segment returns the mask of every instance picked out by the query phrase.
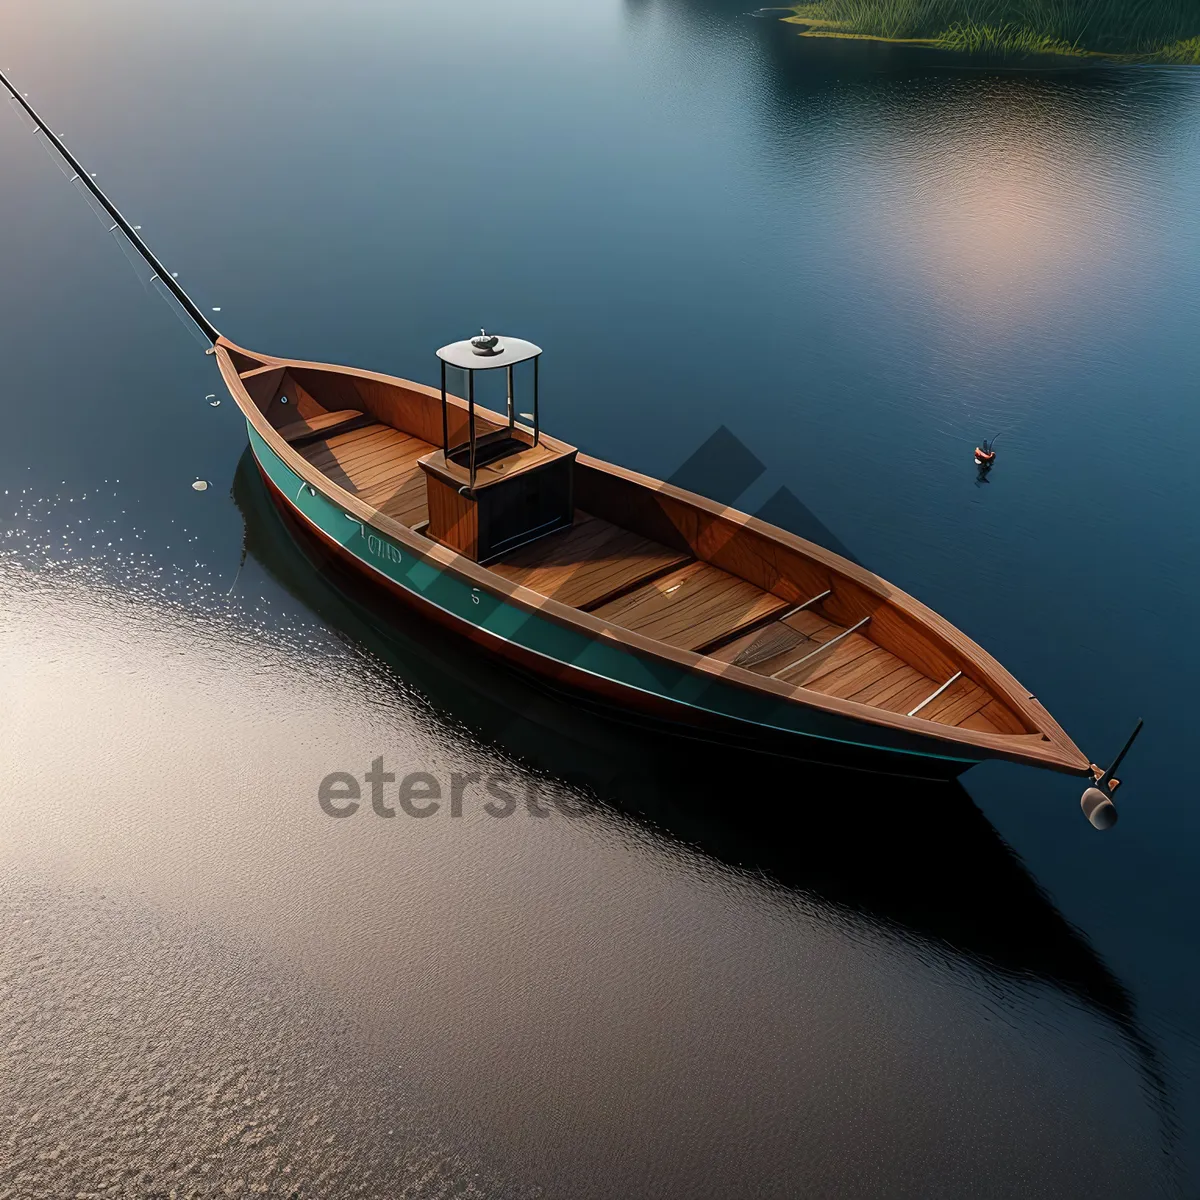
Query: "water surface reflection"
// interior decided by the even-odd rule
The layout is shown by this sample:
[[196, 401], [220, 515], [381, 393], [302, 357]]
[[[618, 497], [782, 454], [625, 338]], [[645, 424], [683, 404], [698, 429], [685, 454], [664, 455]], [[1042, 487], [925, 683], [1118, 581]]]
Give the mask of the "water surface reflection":
[[[5, 563], [5, 658], [23, 705], [7, 715], [3, 842], [5, 918], [25, 931], [11, 958], [3, 1017], [19, 1054], [4, 1100], [24, 1114], [60, 1102], [81, 1043], [92, 1047], [76, 1086], [89, 1096], [65, 1153], [30, 1123], [16, 1145], [18, 1168], [32, 1179], [73, 1182], [89, 1169], [140, 1171], [164, 1185], [203, 1179], [356, 1181], [362, 1195], [391, 1195], [408, 1178], [413, 1194], [508, 1194], [527, 1184], [570, 1195], [670, 1194], [877, 1194], [881, 1161], [904, 1190], [959, 1195], [984, 1164], [1002, 1189], [1046, 1164], [1040, 1138], [1054, 1138], [1059, 1183], [1150, 1195], [1169, 1118], [1156, 1065], [1125, 989], [1047, 899], [960, 788], [887, 787], [872, 801], [837, 776], [649, 741], [580, 716], [414, 624], [389, 632], [379, 607], [319, 570], [277, 515], [247, 456], [235, 478], [248, 555], [232, 596], [178, 602], [149, 585], [134, 594], [77, 570], [54, 580]], [[316, 782], [333, 769], [362, 773], [377, 754], [394, 769], [496, 774], [570, 803], [579, 816], [489, 818], [470, 797], [462, 817], [330, 820], [315, 805]], [[154, 1131], [192, 1114], [192, 1134], [176, 1160], [153, 1155]], [[336, 634], [285, 617], [272, 585], [293, 593]], [[87, 1083], [94, 1068], [121, 1082], [120, 1091]]]
[[[7, 400], [2, 483], [45, 517], [22, 560], [0, 559], [3, 915], [12, 930], [0, 1015], [18, 1056], [0, 1098], [23, 1122], [8, 1152], [55, 1197], [109, 1179], [115, 1151], [186, 1193], [193, 1159], [232, 1186], [298, 1175], [319, 1195], [355, 1180], [364, 1194], [463, 1192], [613, 1195], [1187, 1195], [1196, 1151], [1196, 915], [1187, 744], [1198, 649], [1177, 634], [1193, 620], [1200, 480], [1190, 468], [1200, 318], [1196, 76], [1151, 71], [1000, 80], [798, 41], [725, 5], [587, 0], [556, 13], [525, 0], [475, 21], [453, 6], [125, 4], [119, 23], [105, 7], [58, 1], [1, 19], [12, 66], [200, 297], [248, 345], [431, 379], [431, 350], [475, 319], [531, 334], [547, 349], [547, 421], [586, 450], [663, 478], [723, 423], [766, 468], [736, 503], [753, 511], [786, 488], [874, 568], [969, 630], [1032, 685], [1084, 746], [1117, 745], [1136, 714], [1149, 718], [1120, 837], [1095, 840], [1059, 778], [983, 769], [961, 790], [889, 790], [865, 802], [846, 780], [653, 744], [634, 731], [598, 725], [410, 627], [388, 635], [365, 598], [317, 573], [247, 478], [237, 414], [205, 404], [212, 374], [142, 296], [75, 196], [14, 123], [0, 125], [5, 174], [0, 337]], [[501, 773], [584, 807], [581, 817], [461, 817], [329, 820], [314, 799], [329, 770], [363, 771], [379, 755], [394, 769]], [[991, 487], [975, 488], [969, 448], [996, 432], [1004, 439]], [[195, 1120], [178, 1163], [159, 1152], [174, 1097]], [[583, 366], [572, 351], [599, 331], [611, 352]], [[67, 571], [58, 552], [80, 541], [92, 563]], [[719, 338], [719, 353], [663, 355], [669, 348]], [[334, 1126], [350, 1094], [365, 1117]], [[481, 113], [505, 138], [479, 143]], [[1101, 562], [1114, 586], [1084, 586]]]

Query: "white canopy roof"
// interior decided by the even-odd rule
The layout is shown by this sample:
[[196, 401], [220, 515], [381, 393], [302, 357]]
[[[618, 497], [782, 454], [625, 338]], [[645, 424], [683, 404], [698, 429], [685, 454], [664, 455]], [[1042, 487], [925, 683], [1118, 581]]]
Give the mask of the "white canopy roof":
[[485, 370], [508, 366], [535, 358], [542, 353], [541, 348], [530, 342], [514, 338], [500, 337], [492, 353], [488, 354], [475, 353], [470, 339], [453, 343], [437, 350], [437, 357], [449, 365], [466, 370]]

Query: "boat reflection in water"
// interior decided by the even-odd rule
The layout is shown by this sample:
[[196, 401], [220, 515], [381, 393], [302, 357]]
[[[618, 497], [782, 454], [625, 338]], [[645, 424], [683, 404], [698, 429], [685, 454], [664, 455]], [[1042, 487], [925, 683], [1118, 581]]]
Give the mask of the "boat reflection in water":
[[1046, 983], [1111, 1023], [1134, 1054], [1168, 1141], [1171, 1127], [1166, 1086], [1155, 1050], [1139, 1027], [1132, 997], [1079, 932], [1067, 922], [957, 781], [937, 784], [801, 766], [785, 759], [684, 740], [662, 738], [557, 697], [397, 606], [341, 567], [286, 511], [277, 508], [248, 449], [237, 468], [232, 494], [245, 522], [244, 554], [341, 637], [362, 648], [427, 697], [445, 719], [590, 795], [603, 807], [739, 871], [901, 937], [918, 939], [936, 952], [1008, 980]]

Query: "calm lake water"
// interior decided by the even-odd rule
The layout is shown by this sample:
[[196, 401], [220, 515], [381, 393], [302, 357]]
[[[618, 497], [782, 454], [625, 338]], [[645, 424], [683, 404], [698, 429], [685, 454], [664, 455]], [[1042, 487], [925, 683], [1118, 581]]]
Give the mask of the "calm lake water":
[[[577, 0], [571, 4], [45, 2], [0, 7], [0, 60], [229, 337], [268, 353], [344, 362], [434, 382], [434, 348], [486, 324], [544, 345], [543, 422], [590, 453], [666, 478], [723, 425], [761, 462], [756, 478], [701, 480], [718, 498], [786, 520], [805, 507], [860, 559], [974, 635], [1029, 685], [1094, 759], [1108, 761], [1139, 715], [1147, 728], [1126, 768], [1119, 828], [1101, 837], [1080, 816], [1076, 780], [991, 763], [949, 790], [874, 784], [689, 746], [657, 745], [549, 701], [418, 625], [322, 570], [273, 511], [245, 453], [245, 431], [210, 361], [137, 275], [14, 113], [0, 109], [0, 731], [0, 1198], [185, 1195], [662, 1197], [1191, 1197], [1200, 1192], [1200, 816], [1194, 779], [1199, 567], [1200, 71], [1151, 69], [996, 75], [855, 45], [814, 44], [725, 0]], [[364, 773], [378, 756], [390, 771], [493, 775], [550, 808], [497, 820], [469, 790], [460, 816], [328, 819], [315, 797], [329, 771]], [[999, 465], [979, 483], [970, 449], [998, 433]]]

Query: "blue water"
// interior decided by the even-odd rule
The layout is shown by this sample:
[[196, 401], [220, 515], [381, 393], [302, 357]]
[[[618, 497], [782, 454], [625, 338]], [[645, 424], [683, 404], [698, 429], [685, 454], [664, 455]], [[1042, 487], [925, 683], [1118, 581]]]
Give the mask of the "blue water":
[[[814, 43], [730, 0], [585, 0], [551, 9], [539, 4], [54, 3], [0, 14], [0, 61], [229, 338], [265, 353], [344, 362], [434, 383], [433, 348], [487, 325], [543, 345], [543, 425], [591, 454], [668, 478], [722, 425], [763, 465], [727, 499], [756, 512], [786, 488], [867, 565], [942, 613], [1005, 662], [1098, 762], [1112, 756], [1138, 716], [1147, 727], [1126, 766], [1119, 828], [1101, 837], [1080, 816], [1075, 780], [994, 763], [970, 772], [955, 802], [904, 792], [887, 820], [854, 819], [857, 785], [619, 742], [578, 751], [538, 703], [410, 629], [393, 642], [304, 560], [255, 490], [240, 422], [213, 369], [13, 114], [0, 109], [0, 366], [4, 381], [0, 474], [9, 744], [4, 825], [12, 920], [54, 884], [83, 944], [124, 962], [143, 916], [86, 928], [89, 888], [189, 929], [180, 946], [215, 930], [271, 978], [339, 1012], [364, 1058], [389, 1064], [378, 1105], [401, 1083], [448, 1156], [446, 1187], [563, 1195], [1194, 1195], [1200, 1186], [1200, 902], [1192, 862], [1200, 825], [1192, 771], [1200, 490], [1190, 459], [1200, 430], [1200, 72], [1157, 68], [999, 74], [869, 46]], [[551, 788], [585, 788], [609, 816], [543, 833], [480, 821], [400, 836], [364, 821], [331, 828], [312, 800], [323, 773], [368, 767], [384, 728], [414, 763], [500, 758]], [[344, 1157], [331, 1167], [316, 1148], [296, 1174], [394, 1196], [387, 1151], [343, 1131]], [[26, 1176], [16, 1195], [56, 1195], [91, 1178], [94, 1128], [73, 1142], [77, 1174]], [[67, 1108], [61, 1086], [27, 1063], [18, 1109]], [[234, 1168], [200, 1133], [191, 1151], [231, 1178], [258, 1179], [254, 1150]], [[168, 757], [170, 812], [129, 799]], [[169, 1163], [133, 1131], [122, 1153], [170, 1178]], [[180, 957], [178, 989], [210, 971], [211, 947]], [[998, 466], [981, 483], [970, 450], [998, 433]], [[107, 1073], [161, 1081], [132, 1051]], [[317, 1047], [298, 1060], [301, 1080], [336, 1051]], [[43, 1148], [32, 1133], [13, 1161], [24, 1172]], [[62, 950], [61, 989], [88, 975]], [[251, 1059], [289, 1061], [286, 1035]]]

